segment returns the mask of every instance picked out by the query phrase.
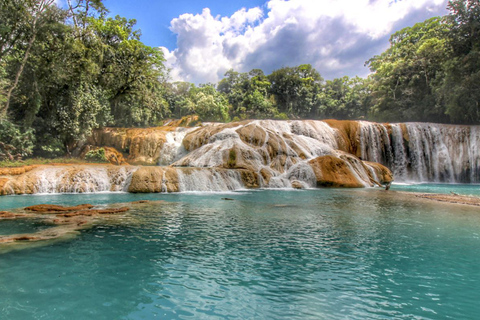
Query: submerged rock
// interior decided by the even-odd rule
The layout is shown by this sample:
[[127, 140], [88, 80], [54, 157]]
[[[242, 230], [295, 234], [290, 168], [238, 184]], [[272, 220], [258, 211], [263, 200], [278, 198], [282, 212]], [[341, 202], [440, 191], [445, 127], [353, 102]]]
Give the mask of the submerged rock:
[[40, 205], [36, 205], [27, 207], [24, 209], [28, 211], [39, 212], [47, 213], [50, 212], [56, 212], [75, 211], [89, 209], [93, 208], [94, 206], [90, 204], [84, 204], [76, 206], [68, 207], [57, 205], [46, 204], [42, 204]]
[[87, 204], [77, 206], [69, 207], [45, 204], [32, 206], [12, 212], [0, 212], [0, 221], [4, 219], [33, 219], [50, 227], [38, 231], [29, 233], [0, 236], [0, 254], [11, 250], [27, 248], [34, 246], [45, 245], [55, 241], [65, 240], [76, 236], [80, 230], [93, 227], [98, 224], [106, 224], [117, 223], [114, 221], [121, 221], [132, 208], [140, 207], [144, 205], [157, 205], [164, 201], [137, 201], [130, 203], [122, 204], [123, 206], [116, 204], [110, 205], [107, 207], [97, 207]]

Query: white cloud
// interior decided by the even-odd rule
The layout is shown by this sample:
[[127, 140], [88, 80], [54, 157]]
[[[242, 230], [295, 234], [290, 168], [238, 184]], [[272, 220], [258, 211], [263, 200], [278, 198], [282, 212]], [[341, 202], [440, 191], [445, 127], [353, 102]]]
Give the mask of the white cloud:
[[184, 14], [171, 21], [171, 31], [177, 34], [177, 48], [171, 52], [163, 48], [168, 65], [172, 70], [171, 75], [174, 80], [182, 80], [198, 83], [217, 82], [229, 68], [244, 72], [258, 67], [267, 73], [284, 66], [293, 66], [310, 62], [326, 79], [346, 75], [365, 75], [368, 71], [363, 65], [366, 60], [387, 48], [389, 35], [398, 29], [446, 12], [447, 0], [269, 0], [264, 8], [241, 9], [229, 17], [213, 17], [209, 9], [204, 9], [201, 15]]

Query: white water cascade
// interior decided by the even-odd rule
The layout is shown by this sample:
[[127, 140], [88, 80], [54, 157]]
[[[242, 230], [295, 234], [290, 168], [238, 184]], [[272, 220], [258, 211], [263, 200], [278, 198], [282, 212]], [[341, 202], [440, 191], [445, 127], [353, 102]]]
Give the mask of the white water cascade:
[[192, 128], [186, 128], [180, 127], [174, 131], [166, 133], [166, 141], [163, 146], [160, 152], [159, 165], [163, 166], [168, 165], [174, 162], [184, 156], [187, 152], [183, 146], [182, 142], [185, 137], [187, 133], [193, 130]]
[[[338, 142], [339, 136], [338, 131], [322, 121], [287, 121], [255, 120], [253, 121], [236, 123], [222, 126], [217, 124], [198, 128], [191, 134], [203, 139], [192, 139], [195, 143], [188, 154], [172, 164], [175, 167], [206, 168], [237, 168], [250, 170], [257, 173], [260, 187], [269, 188], [309, 188], [316, 187], [316, 175], [308, 162], [318, 157], [327, 156], [339, 157], [343, 154], [336, 150], [340, 147]], [[180, 171], [181, 190], [233, 190], [244, 187], [238, 174], [233, 170], [229, 170], [230, 176], [221, 175], [204, 169], [187, 177]], [[366, 186], [372, 185], [369, 174], [376, 179], [375, 173], [370, 169], [366, 170], [360, 163], [347, 162], [347, 165], [360, 183]]]
[[480, 183], [480, 131], [478, 126], [463, 126], [422, 123], [390, 124], [385, 125], [366, 122], [361, 122], [360, 144], [361, 156], [363, 160], [374, 161], [384, 164], [393, 171], [396, 181], [413, 182], [444, 182], [455, 183], [459, 182], [470, 183]]
[[213, 169], [205, 170], [190, 170], [187, 172], [181, 169], [177, 169], [179, 181], [179, 191], [184, 192], [214, 192], [231, 191], [245, 189], [245, 187], [242, 182], [241, 174], [237, 171], [229, 170], [217, 170]]
[[[182, 167], [207, 168], [223, 167], [228, 160], [231, 150], [235, 150], [237, 158], [237, 165], [242, 168], [252, 169], [258, 173], [265, 170], [272, 178], [266, 183], [259, 173], [260, 187], [275, 188], [291, 188], [294, 181], [306, 188], [315, 186], [315, 175], [307, 162], [316, 157], [335, 154], [335, 150], [338, 146], [334, 130], [325, 123], [318, 121], [284, 121], [256, 120], [246, 123], [240, 123], [236, 126], [224, 128], [209, 137], [207, 142], [195, 149], [172, 165]], [[198, 171], [188, 178], [179, 172], [181, 182], [185, 187], [179, 188], [187, 190], [234, 190], [244, 188], [238, 173], [232, 170], [228, 177], [207, 171], [203, 172]], [[257, 137], [253, 135], [261, 130], [262, 141], [255, 141]], [[205, 132], [201, 131], [197, 134], [208, 136], [210, 127], [205, 127]], [[249, 129], [245, 132], [251, 132], [252, 137], [241, 130]], [[274, 147], [274, 152], [268, 151]], [[226, 184], [221, 181], [229, 180]]]
[[[313, 188], [319, 185], [327, 185], [322, 181], [336, 181], [337, 177], [348, 180], [346, 186], [371, 186], [380, 184], [385, 174], [384, 168], [367, 161], [382, 163], [392, 171], [396, 182], [425, 182], [480, 183], [480, 127], [448, 125], [425, 123], [381, 124], [364, 121], [331, 121], [293, 120], [289, 121], [253, 120], [223, 124], [206, 124], [193, 128], [177, 128], [167, 127], [143, 132], [138, 128], [139, 135], [128, 139], [122, 137], [123, 131], [108, 130], [108, 134], [118, 138], [104, 139], [130, 144], [129, 150], [136, 150], [130, 154], [132, 160], [152, 158], [158, 166], [122, 166], [100, 165], [42, 166], [17, 176], [0, 176], [0, 190], [1, 194], [49, 193], [122, 192], [171, 192], [182, 191], [219, 192], [255, 188]], [[150, 154], [153, 149], [157, 157]]]
[[133, 167], [110, 167], [82, 166], [73, 168], [67, 167], [55, 167], [45, 168], [40, 171], [32, 173], [38, 176], [32, 189], [37, 193], [82, 193], [105, 192], [126, 192], [132, 178], [133, 172], [137, 169]]

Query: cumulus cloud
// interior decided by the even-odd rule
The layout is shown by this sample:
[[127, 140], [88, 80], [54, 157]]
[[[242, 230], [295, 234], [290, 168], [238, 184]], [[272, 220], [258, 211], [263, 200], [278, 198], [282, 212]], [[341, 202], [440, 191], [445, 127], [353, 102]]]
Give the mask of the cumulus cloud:
[[310, 63], [327, 79], [347, 75], [351, 76], [358, 75], [364, 76], [369, 72], [364, 66], [364, 62], [387, 48], [389, 35], [397, 30], [436, 15], [442, 15], [446, 13], [447, 0], [273, 0], [269, 0], [263, 8], [241, 9], [229, 17], [213, 16], [207, 7], [201, 14], [184, 14], [172, 20], [170, 29], [177, 35], [177, 48], [173, 51], [163, 48], [172, 79], [198, 83], [217, 82], [229, 68], [245, 72], [257, 67], [268, 73], [282, 67]]

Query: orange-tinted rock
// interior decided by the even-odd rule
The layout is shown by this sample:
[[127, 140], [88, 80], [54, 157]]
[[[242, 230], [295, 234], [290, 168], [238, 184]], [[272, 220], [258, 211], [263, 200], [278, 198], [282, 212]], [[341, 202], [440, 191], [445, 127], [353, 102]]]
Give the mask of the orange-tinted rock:
[[166, 134], [175, 130], [175, 127], [163, 126], [164, 127], [142, 128], [132, 128], [128, 129], [122, 128], [106, 128], [95, 130], [92, 134], [87, 143], [94, 146], [103, 147], [110, 147], [128, 155], [127, 162], [135, 164], [145, 164], [150, 165], [159, 163], [160, 152], [166, 140]]
[[190, 115], [188, 116], [182, 117], [181, 119], [177, 120], [171, 120], [164, 123], [164, 126], [173, 127], [188, 127], [197, 126], [200, 124], [198, 115]]
[[31, 166], [13, 167], [1, 168], [0, 166], [0, 176], [5, 175], [15, 176], [16, 175], [20, 175], [30, 171], [36, 168], [38, 166], [33, 165]]
[[10, 212], [2, 211], [0, 211], [0, 219], [11, 219], [16, 218], [20, 216], [22, 216], [22, 217], [25, 215], [21, 215]]
[[271, 170], [270, 170], [266, 168], [262, 168], [260, 171], [260, 173], [263, 179], [265, 184], [268, 185], [273, 175]]
[[347, 163], [343, 160], [334, 156], [326, 155], [328, 156], [319, 157], [309, 161], [309, 163], [315, 174], [317, 181], [317, 186], [322, 187], [335, 187], [358, 188], [366, 186], [357, 179]]
[[360, 142], [359, 138], [360, 124], [358, 121], [344, 120], [339, 120], [329, 119], [327, 120], [322, 120], [325, 122], [331, 127], [337, 129], [339, 136], [337, 137], [337, 141], [339, 145], [339, 149], [346, 152], [359, 156], [359, 146]]
[[114, 208], [106, 209], [92, 210], [96, 213], [101, 214], [111, 214], [122, 213], [130, 210], [130, 208], [126, 207], [122, 207], [120, 208]]
[[15, 241], [27, 241], [38, 240], [38, 237], [30, 236], [19, 236], [21, 237], [16, 237], [12, 239]]
[[364, 163], [368, 165], [375, 171], [376, 175], [378, 178], [378, 182], [381, 184], [389, 184], [393, 182], [393, 173], [386, 167], [378, 163], [364, 161]]
[[95, 214], [95, 210], [82, 210], [80, 211], [76, 211], [65, 213], [55, 215], [58, 217], [64, 217], [69, 218], [79, 216], [92, 216]]
[[75, 211], [59, 214], [57, 214], [57, 217], [63, 217], [68, 218], [80, 216], [91, 216], [101, 214], [111, 214], [122, 213], [127, 211], [130, 209], [127, 207], [122, 207], [120, 208], [99, 209], [83, 210]]
[[248, 188], [257, 188], [259, 187], [258, 174], [252, 171], [246, 170], [240, 170], [242, 181], [245, 187]]
[[405, 123], [401, 123], [400, 126], [402, 132], [403, 138], [405, 142], [409, 142], [410, 140], [409, 134]]
[[0, 195], [3, 195], [7, 193], [3, 193], [2, 190], [4, 190], [6, 185], [10, 180], [9, 178], [0, 178]]
[[292, 188], [297, 189], [304, 189], [304, 187], [302, 183], [299, 181], [295, 180], [291, 182]]
[[266, 134], [265, 130], [261, 127], [253, 123], [243, 126], [236, 130], [236, 131], [239, 135], [240, 139], [246, 143], [259, 147], [264, 145], [266, 140]]
[[188, 133], [183, 140], [183, 145], [187, 151], [192, 151], [208, 143], [210, 138], [216, 134], [224, 130], [236, 127], [242, 124], [246, 124], [250, 121], [244, 121], [240, 122], [235, 122], [223, 124], [218, 123], [206, 125], [200, 127], [193, 131]]
[[104, 146], [102, 147], [87, 145], [82, 150], [81, 155], [80, 153], [80, 158], [84, 159], [86, 154], [90, 151], [99, 150], [97, 149], [103, 148], [105, 151], [105, 155], [108, 162], [114, 165], [128, 165], [128, 163], [125, 159], [122, 153], [119, 152], [119, 151], [112, 147], [108, 147]]
[[128, 191], [133, 193], [170, 192], [179, 192], [178, 183], [178, 175], [175, 169], [170, 167], [140, 167], [133, 175]]
[[26, 207], [25, 210], [36, 212], [44, 213], [51, 212], [59, 212], [76, 211], [83, 210], [88, 209], [86, 210], [93, 208], [94, 206], [90, 204], [84, 204], [76, 206], [67, 207], [58, 205], [42, 204], [41, 205], [37, 205]]

